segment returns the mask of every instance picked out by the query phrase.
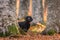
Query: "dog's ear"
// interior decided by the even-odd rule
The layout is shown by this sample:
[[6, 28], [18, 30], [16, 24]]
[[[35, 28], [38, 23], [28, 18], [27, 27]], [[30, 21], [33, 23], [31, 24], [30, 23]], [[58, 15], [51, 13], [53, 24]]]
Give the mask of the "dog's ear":
[[31, 16], [27, 16], [26, 15], [25, 20], [29, 22], [33, 21], [33, 18]]

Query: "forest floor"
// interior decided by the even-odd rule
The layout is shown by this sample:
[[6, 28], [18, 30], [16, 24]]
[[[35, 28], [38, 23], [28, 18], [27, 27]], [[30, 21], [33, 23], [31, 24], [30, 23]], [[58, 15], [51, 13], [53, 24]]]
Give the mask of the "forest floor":
[[37, 35], [30, 34], [32, 35], [21, 35], [18, 37], [3, 37], [5, 38], [1, 37], [0, 36], [0, 40], [60, 40], [60, 34], [52, 35], [53, 36], [45, 35], [35, 34]]
[[[60, 40], [60, 34], [55, 34], [55, 35], [42, 35], [38, 33], [38, 34], [35, 34], [31, 32], [28, 32], [26, 35], [18, 35], [18, 36], [11, 37], [10, 35], [9, 37], [0, 37], [0, 40]], [[37, 30], [38, 32], [41, 32], [38, 30], [38, 28], [40, 29], [40, 26], [41, 26], [41, 29], [43, 28], [43, 31], [45, 29], [45, 26], [43, 25], [41, 26], [41, 24], [38, 25], [32, 28], [30, 28], [30, 30], [34, 29], [35, 31]], [[34, 28], [37, 28], [37, 29], [34, 29]], [[38, 26], [38, 27], [37, 27]], [[41, 30], [42, 31], [42, 30]]]

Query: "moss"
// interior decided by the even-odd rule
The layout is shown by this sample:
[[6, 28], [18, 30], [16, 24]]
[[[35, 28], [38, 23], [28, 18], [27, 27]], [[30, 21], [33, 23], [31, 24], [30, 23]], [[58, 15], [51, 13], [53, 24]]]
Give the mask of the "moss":
[[0, 37], [5, 37], [10, 36], [10, 33], [9, 32], [5, 32], [5, 34], [2, 33], [4, 32], [0, 33]]
[[14, 35], [19, 34], [17, 29], [15, 25], [13, 24], [11, 25], [9, 25], [8, 28], [9, 33]]
[[0, 37], [3, 37], [4, 36], [3, 33], [0, 33]]
[[50, 29], [47, 33], [49, 35], [53, 35], [57, 32], [53, 29]]

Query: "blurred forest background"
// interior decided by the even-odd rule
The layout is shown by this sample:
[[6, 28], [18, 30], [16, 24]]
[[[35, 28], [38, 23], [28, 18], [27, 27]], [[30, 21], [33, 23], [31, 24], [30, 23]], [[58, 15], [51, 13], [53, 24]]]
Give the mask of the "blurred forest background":
[[[18, 24], [16, 23], [24, 19], [24, 17], [28, 15], [28, 16], [32, 16], [33, 20], [31, 25], [37, 24], [37, 25], [30, 28], [30, 30], [39, 32], [46, 33], [50, 30], [52, 29], [56, 31], [58, 34], [60, 31], [60, 1], [58, 0], [0, 0], [0, 30], [1, 28], [0, 32], [4, 32], [4, 34], [7, 30], [8, 32], [8, 26], [14, 24], [17, 26]], [[18, 31], [18, 27], [16, 27], [17, 29]]]

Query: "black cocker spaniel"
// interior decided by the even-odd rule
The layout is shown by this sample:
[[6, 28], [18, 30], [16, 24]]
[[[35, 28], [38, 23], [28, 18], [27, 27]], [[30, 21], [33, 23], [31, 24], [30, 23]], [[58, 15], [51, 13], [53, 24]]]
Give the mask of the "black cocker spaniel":
[[21, 29], [25, 32], [27, 32], [30, 27], [30, 22], [34, 21], [32, 20], [34, 19], [30, 16], [26, 16], [25, 19], [26, 20], [22, 22], [18, 22], [19, 25]]

